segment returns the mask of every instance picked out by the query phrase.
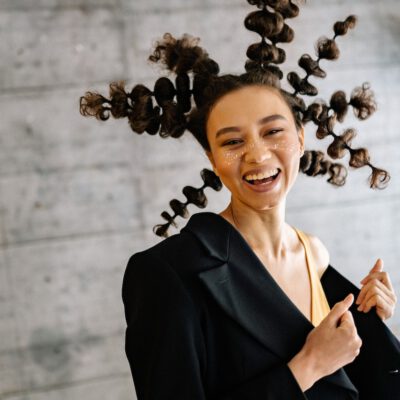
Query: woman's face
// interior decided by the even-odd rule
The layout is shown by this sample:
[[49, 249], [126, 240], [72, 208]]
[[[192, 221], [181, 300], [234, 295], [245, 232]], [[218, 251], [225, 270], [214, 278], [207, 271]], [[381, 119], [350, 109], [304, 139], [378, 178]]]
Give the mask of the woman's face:
[[[207, 135], [211, 151], [206, 153], [212, 164], [215, 172], [234, 197], [253, 208], [261, 210], [271, 208], [279, 204], [286, 196], [296, 179], [299, 168], [299, 160], [303, 153], [304, 143], [304, 129], [297, 131], [293, 116], [288, 106], [276, 89], [259, 86], [247, 86], [229, 93], [220, 98], [210, 112], [206, 125]], [[250, 173], [252, 179], [261, 172], [265, 177], [275, 174], [279, 170], [278, 174], [273, 181], [260, 185], [256, 185], [246, 182], [244, 177]]]

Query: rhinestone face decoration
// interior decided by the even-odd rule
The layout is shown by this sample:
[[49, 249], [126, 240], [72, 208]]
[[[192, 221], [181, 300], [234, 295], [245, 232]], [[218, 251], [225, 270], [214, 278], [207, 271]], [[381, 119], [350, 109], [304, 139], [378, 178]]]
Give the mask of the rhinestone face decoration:
[[282, 139], [272, 144], [266, 144], [268, 143], [260, 144], [252, 142], [240, 146], [240, 148], [234, 149], [230, 149], [222, 153], [222, 158], [223, 157], [226, 163], [231, 164], [235, 161], [242, 158], [246, 153], [253, 150], [257, 145], [257, 148], [261, 147], [259, 151], [263, 151], [267, 152], [273, 150], [277, 150], [281, 151], [283, 150], [292, 153], [296, 152], [299, 148], [299, 144], [295, 145], [296, 144], [291, 143], [287, 140]]

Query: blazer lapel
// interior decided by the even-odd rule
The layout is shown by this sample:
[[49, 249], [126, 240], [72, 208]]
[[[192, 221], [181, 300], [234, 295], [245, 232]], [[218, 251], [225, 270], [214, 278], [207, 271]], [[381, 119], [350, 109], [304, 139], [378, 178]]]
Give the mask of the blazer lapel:
[[[189, 231], [197, 237], [209, 255], [218, 261], [212, 268], [196, 273], [216, 301], [227, 314], [236, 321], [264, 346], [284, 360], [288, 360], [301, 349], [308, 334], [314, 327], [280, 287], [236, 228], [221, 216], [210, 211], [193, 214], [183, 230]], [[355, 399], [358, 392], [342, 367], [334, 373], [323, 378], [331, 383], [350, 390]], [[290, 336], [284, 333], [291, 332]]]

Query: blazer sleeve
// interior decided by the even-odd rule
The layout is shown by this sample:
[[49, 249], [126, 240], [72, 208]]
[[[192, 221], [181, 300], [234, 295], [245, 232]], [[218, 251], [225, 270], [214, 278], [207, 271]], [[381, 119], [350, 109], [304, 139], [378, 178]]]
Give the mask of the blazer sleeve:
[[165, 261], [148, 253], [141, 252], [133, 254], [128, 262], [123, 278], [122, 293], [126, 321], [125, 350], [129, 363], [138, 400], [261, 400], [302, 400], [307, 399], [286, 363], [279, 364], [252, 378], [233, 387], [225, 393], [208, 397], [205, 384], [206, 362], [206, 348], [197, 309], [178, 275]]

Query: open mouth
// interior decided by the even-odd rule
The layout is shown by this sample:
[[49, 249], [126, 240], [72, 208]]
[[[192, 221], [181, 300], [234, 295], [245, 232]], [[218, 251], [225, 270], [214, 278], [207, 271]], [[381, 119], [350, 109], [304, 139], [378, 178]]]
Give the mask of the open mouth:
[[274, 181], [277, 178], [281, 171], [282, 170], [278, 169], [278, 172], [274, 175], [270, 177], [262, 179], [248, 180], [247, 181], [244, 177], [243, 180], [244, 180], [248, 183], [249, 183], [253, 185], [258, 185]]

